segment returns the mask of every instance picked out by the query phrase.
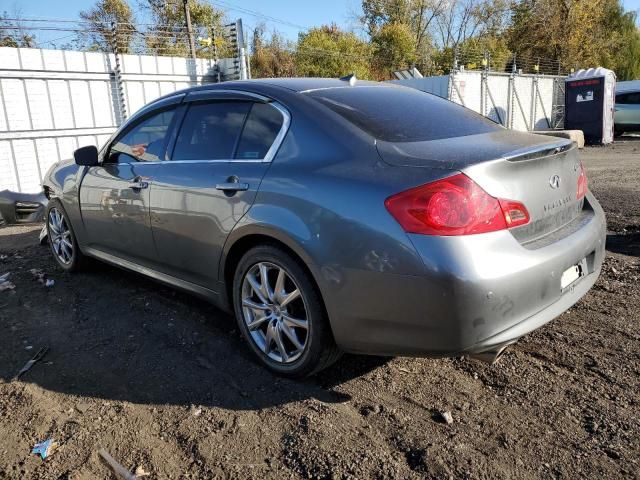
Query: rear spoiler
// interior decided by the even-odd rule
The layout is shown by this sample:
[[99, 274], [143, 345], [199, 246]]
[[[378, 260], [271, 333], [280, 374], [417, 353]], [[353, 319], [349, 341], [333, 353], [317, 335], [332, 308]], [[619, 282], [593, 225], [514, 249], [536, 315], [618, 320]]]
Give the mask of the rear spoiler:
[[510, 152], [502, 157], [504, 159], [515, 162], [541, 158], [554, 155], [557, 155], [571, 150], [577, 146], [575, 142], [568, 140], [564, 140], [551, 144], [547, 144], [533, 147], [529, 147], [522, 149]]

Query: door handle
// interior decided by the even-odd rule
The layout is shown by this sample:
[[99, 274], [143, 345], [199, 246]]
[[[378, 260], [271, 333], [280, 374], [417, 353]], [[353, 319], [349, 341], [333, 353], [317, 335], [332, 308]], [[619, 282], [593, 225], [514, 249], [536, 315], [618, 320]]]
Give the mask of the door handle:
[[216, 184], [216, 189], [226, 192], [230, 192], [245, 191], [249, 189], [249, 183], [229, 182], [225, 182], [227, 183], [222, 183]]

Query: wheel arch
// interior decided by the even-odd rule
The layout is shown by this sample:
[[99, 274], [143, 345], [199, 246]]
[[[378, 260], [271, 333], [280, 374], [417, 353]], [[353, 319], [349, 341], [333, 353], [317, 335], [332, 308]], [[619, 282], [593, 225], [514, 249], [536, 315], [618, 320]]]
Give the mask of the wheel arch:
[[326, 314], [328, 313], [322, 290], [316, 274], [313, 262], [307, 252], [296, 242], [279, 230], [267, 227], [255, 226], [247, 226], [232, 232], [232, 237], [227, 240], [220, 264], [219, 277], [224, 287], [224, 299], [229, 309], [233, 312], [233, 278], [236, 267], [243, 255], [253, 247], [261, 245], [270, 245], [280, 248], [294, 258], [309, 276], [319, 295]]

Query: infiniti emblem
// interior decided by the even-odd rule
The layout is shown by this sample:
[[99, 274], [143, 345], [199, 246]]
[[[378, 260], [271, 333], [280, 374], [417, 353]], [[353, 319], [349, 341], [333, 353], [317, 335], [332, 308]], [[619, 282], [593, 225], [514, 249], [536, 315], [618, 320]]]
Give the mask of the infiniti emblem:
[[558, 175], [554, 175], [550, 177], [549, 182], [551, 188], [555, 189], [559, 188], [560, 184], [560, 176]]

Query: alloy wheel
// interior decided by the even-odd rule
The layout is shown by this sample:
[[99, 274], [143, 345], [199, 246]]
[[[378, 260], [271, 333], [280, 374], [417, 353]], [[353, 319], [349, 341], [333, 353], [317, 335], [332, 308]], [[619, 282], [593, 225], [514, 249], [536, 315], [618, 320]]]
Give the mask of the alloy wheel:
[[306, 304], [297, 284], [284, 268], [269, 262], [259, 262], [251, 267], [244, 276], [242, 287], [242, 305], [243, 317], [251, 339], [262, 352], [275, 362], [286, 364], [296, 361], [304, 353], [309, 337], [309, 318]]
[[49, 234], [51, 237], [51, 241], [52, 249], [58, 260], [65, 265], [69, 265], [73, 258], [73, 243], [71, 235], [71, 231], [63, 215], [57, 208], [54, 207], [49, 210], [48, 220]]

